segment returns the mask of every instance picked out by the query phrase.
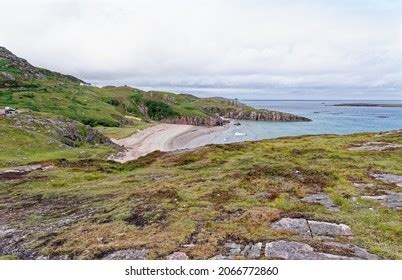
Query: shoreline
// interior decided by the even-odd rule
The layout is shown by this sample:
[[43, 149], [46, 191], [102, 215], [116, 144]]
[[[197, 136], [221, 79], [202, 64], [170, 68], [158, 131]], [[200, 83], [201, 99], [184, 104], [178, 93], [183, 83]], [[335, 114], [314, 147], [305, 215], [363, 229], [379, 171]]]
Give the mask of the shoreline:
[[164, 151], [173, 151], [194, 148], [210, 144], [213, 133], [227, 129], [229, 126], [222, 126], [210, 127], [187, 125], [161, 123], [145, 129], [126, 138], [120, 139], [110, 139], [116, 144], [126, 149], [127, 150], [109, 158], [111, 160], [122, 163], [133, 160], [157, 150]]

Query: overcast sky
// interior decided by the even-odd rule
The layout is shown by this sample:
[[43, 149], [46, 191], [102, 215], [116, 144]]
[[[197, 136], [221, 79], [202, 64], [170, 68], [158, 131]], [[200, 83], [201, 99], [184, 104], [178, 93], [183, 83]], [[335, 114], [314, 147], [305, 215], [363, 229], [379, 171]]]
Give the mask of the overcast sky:
[[114, 84], [118, 85], [127, 84], [141, 88], [167, 89], [179, 92], [190, 92], [202, 95], [216, 95], [246, 98], [273, 99], [402, 99], [402, 0], [321, 0], [270, 1], [266, 0], [159, 0], [113, 0], [108, 1], [72, 0], [51, 1], [47, 0], [1, 0], [0, 11], [0, 43], [18, 55], [27, 59], [34, 65], [77, 76], [97, 85]]

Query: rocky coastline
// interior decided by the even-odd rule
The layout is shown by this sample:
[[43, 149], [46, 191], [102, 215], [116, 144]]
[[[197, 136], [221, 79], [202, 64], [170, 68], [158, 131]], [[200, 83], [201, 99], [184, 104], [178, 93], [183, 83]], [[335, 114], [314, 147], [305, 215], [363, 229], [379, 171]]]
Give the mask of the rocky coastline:
[[213, 116], [203, 117], [197, 116], [193, 117], [187, 116], [183, 116], [163, 119], [160, 121], [164, 123], [177, 124], [189, 125], [202, 126], [222, 126], [230, 122], [228, 119], [239, 120], [263, 121], [282, 122], [309, 122], [313, 120], [305, 117], [292, 114], [288, 113], [273, 111], [264, 110], [254, 111], [245, 111], [240, 109], [240, 110], [221, 112], [215, 112]]

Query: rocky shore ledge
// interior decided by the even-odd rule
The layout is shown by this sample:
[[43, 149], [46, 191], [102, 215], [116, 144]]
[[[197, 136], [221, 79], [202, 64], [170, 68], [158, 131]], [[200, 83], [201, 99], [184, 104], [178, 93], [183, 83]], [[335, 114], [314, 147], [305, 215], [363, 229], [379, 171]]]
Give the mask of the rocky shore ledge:
[[227, 123], [229, 123], [228, 119], [241, 120], [261, 121], [284, 122], [309, 122], [313, 120], [305, 117], [283, 112], [263, 110], [253, 111], [239, 109], [239, 110], [230, 111], [216, 110], [211, 112], [211, 116], [205, 117], [194, 116], [194, 117], [187, 116], [183, 116], [163, 119], [161, 122], [173, 124], [178, 124], [200, 126], [222, 126]]

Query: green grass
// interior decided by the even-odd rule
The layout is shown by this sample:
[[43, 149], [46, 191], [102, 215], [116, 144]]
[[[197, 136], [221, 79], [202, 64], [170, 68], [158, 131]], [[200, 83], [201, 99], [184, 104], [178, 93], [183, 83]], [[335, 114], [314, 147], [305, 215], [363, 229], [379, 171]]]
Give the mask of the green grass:
[[18, 68], [8, 65], [8, 63], [5, 59], [1, 58], [0, 59], [0, 70], [1, 72], [5, 72], [10, 73], [14, 75], [20, 75], [21, 73], [21, 72]]
[[101, 88], [85, 86], [52, 78], [44, 81], [25, 81], [25, 87], [0, 88], [0, 107], [10, 106], [19, 109], [28, 109], [39, 112], [47, 112], [63, 116], [91, 126], [121, 127], [131, 125], [131, 121], [124, 117], [127, 115], [147, 119], [160, 120], [178, 117], [207, 117], [212, 114], [219, 113], [223, 114], [229, 111], [237, 110], [241, 107], [243, 111], [261, 111], [229, 100], [214, 98], [198, 98], [194, 96], [162, 92], [144, 92], [140, 90], [128, 87], [107, 87]]
[[119, 126], [124, 117], [123, 113], [118, 111], [116, 107], [105, 102], [101, 102], [96, 93], [92, 92], [90, 88], [82, 87], [67, 87], [60, 85], [54, 85], [49, 81], [41, 83], [41, 87], [21, 91], [20, 89], [7, 89], [0, 91], [0, 106], [11, 106], [20, 109], [30, 109], [34, 111], [47, 112], [64, 116], [92, 126], [100, 125], [107, 126]]
[[142, 130], [151, 126], [155, 124], [156, 123], [141, 121], [133, 121], [129, 126], [121, 127], [123, 128], [117, 127], [104, 127], [100, 126], [96, 127], [96, 128], [109, 138], [117, 139], [122, 139], [130, 136], [137, 133]]
[[14, 256], [10, 255], [6, 255], [4, 256], [0, 256], [0, 260], [15, 260], [18, 259]]

